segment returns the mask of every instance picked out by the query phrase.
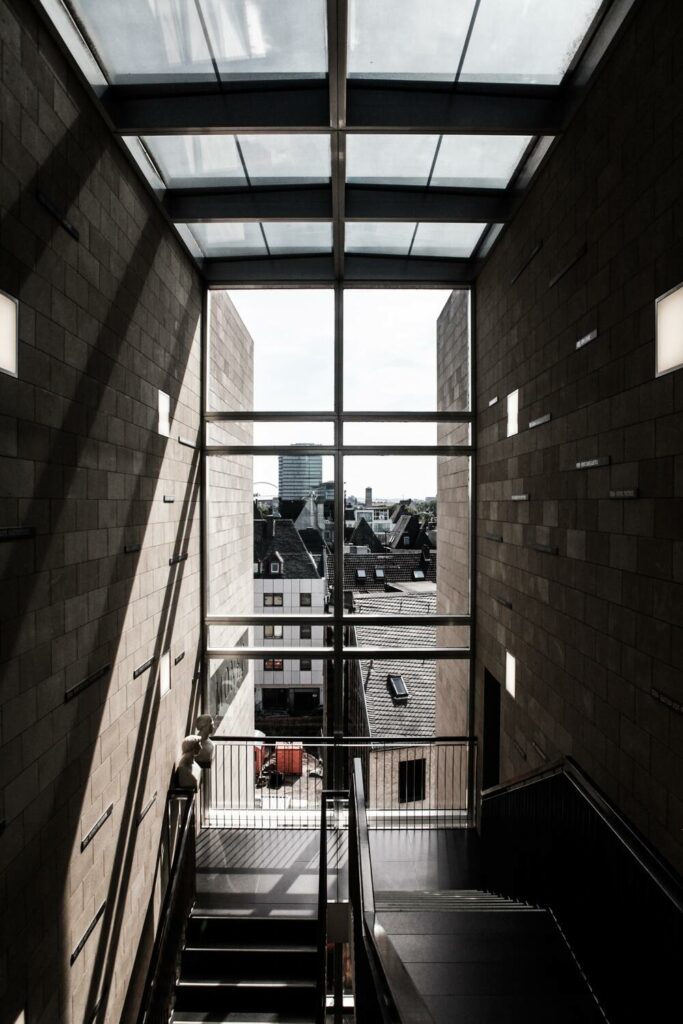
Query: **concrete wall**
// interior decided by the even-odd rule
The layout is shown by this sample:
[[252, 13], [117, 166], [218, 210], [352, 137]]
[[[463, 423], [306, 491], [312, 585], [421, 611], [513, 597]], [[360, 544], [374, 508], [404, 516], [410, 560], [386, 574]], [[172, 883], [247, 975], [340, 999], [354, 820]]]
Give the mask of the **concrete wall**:
[[[572, 754], [668, 859], [683, 868], [683, 505], [683, 373], [654, 378], [654, 298], [683, 280], [683, 71], [680, 54], [683, 8], [672, 0], [654, 0], [639, 7], [567, 133], [560, 140], [480, 276], [477, 286], [478, 418], [478, 703], [480, 724], [485, 666], [503, 683], [506, 647], [517, 659], [517, 697], [502, 696], [502, 771], [504, 779], [565, 754]], [[506, 396], [516, 388], [520, 394], [519, 435], [506, 438]], [[577, 470], [576, 462], [608, 457], [609, 465]], [[610, 498], [610, 491], [636, 489], [637, 499]], [[520, 274], [519, 270], [539, 240], [543, 247]], [[577, 350], [577, 341], [595, 329], [598, 337]], [[551, 422], [529, 429], [529, 422], [547, 414]], [[485, 538], [486, 531], [502, 535], [501, 543]], [[529, 494], [529, 501], [511, 501], [514, 494]]]

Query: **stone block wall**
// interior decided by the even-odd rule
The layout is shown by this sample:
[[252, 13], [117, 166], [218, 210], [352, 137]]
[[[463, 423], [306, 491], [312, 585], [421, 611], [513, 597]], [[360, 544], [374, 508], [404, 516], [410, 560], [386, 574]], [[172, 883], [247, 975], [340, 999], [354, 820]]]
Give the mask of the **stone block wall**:
[[[478, 705], [480, 730], [485, 666], [503, 683], [506, 648], [517, 658], [516, 697], [502, 695], [502, 779], [571, 753], [654, 844], [680, 869], [683, 861], [683, 372], [655, 378], [655, 298], [683, 280], [683, 73], [678, 44], [683, 26], [683, 8], [670, 0], [640, 4], [573, 121], [548, 158], [512, 224], [506, 229], [477, 282], [478, 434]], [[506, 437], [506, 395], [519, 388], [519, 434]], [[637, 498], [615, 497], [615, 493], [637, 490]]]

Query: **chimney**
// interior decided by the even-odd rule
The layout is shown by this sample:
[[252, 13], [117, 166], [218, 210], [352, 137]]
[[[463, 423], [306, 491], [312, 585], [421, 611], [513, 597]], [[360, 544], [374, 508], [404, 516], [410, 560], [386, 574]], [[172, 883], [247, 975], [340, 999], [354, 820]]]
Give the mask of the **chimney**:
[[371, 509], [373, 500], [372, 493], [372, 487], [366, 487], [365, 494], [365, 506]]

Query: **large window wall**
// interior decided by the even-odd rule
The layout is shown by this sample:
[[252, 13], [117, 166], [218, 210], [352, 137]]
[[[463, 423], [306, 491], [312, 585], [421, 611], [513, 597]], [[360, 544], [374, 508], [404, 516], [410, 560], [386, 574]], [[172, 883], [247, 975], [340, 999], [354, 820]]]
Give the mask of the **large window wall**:
[[[470, 293], [440, 289], [357, 289], [299, 288], [218, 291], [209, 293], [207, 319], [205, 445], [205, 576], [207, 697], [217, 689], [209, 680], [235, 657], [252, 668], [241, 677], [252, 681], [256, 712], [320, 708], [320, 730], [327, 734], [390, 734], [407, 728], [412, 734], [465, 735], [470, 727], [469, 685], [472, 613], [473, 479]], [[390, 677], [401, 676], [409, 694], [396, 696]], [[241, 723], [223, 715], [224, 731], [235, 733]]]

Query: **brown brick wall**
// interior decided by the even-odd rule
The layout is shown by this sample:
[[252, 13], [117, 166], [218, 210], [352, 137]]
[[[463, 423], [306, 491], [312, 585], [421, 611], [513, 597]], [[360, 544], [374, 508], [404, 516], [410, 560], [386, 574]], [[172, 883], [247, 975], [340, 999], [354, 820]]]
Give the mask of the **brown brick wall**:
[[[654, 298], [683, 280], [683, 66], [679, 58], [683, 8], [672, 0], [655, 0], [640, 6], [566, 134], [562, 137], [477, 282], [478, 422], [478, 653], [479, 716], [485, 665], [503, 683], [506, 646], [517, 658], [517, 699], [503, 695], [503, 779], [567, 753], [574, 756], [662, 852], [680, 868], [683, 864], [683, 717], [656, 699], [655, 690], [683, 704], [683, 373], [654, 379]], [[506, 438], [506, 395], [520, 388], [519, 435]], [[577, 470], [576, 462], [609, 456], [608, 466]], [[639, 488], [637, 500], [610, 499], [609, 491]], [[511, 281], [539, 240], [543, 247], [515, 282]], [[575, 342], [595, 328], [599, 336], [578, 351]], [[528, 430], [529, 422], [549, 412], [551, 422]], [[553, 285], [552, 279], [577, 256], [577, 262]], [[485, 538], [486, 531], [503, 534], [502, 544]], [[528, 492], [528, 503], [510, 498]]]
[[[153, 890], [165, 798], [180, 740], [187, 730], [199, 644], [199, 451], [179, 444], [178, 437], [197, 441], [200, 409], [200, 287], [196, 272], [73, 75], [25, 2], [0, 0], [0, 205], [0, 287], [20, 299], [19, 379], [0, 374], [0, 526], [34, 526], [36, 538], [1, 544], [0, 818], [6, 823], [0, 838], [0, 1022], [12, 1022], [24, 1006], [31, 1024], [84, 1021], [107, 981], [103, 1020], [119, 1021], [134, 958], [148, 947], [139, 943]], [[171, 651], [172, 689], [159, 700], [158, 661], [134, 679], [136, 667]], [[157, 433], [157, 389], [171, 395], [171, 437]], [[40, 188], [79, 230], [78, 242], [35, 199]], [[72, 967], [69, 958], [106, 898], [106, 909]], [[64, 692], [106, 665], [106, 673], [67, 703]], [[83, 853], [80, 841], [112, 803], [113, 813]], [[156, 792], [158, 798], [140, 824], [137, 816]], [[188, 559], [170, 566], [169, 558], [187, 553]]]

